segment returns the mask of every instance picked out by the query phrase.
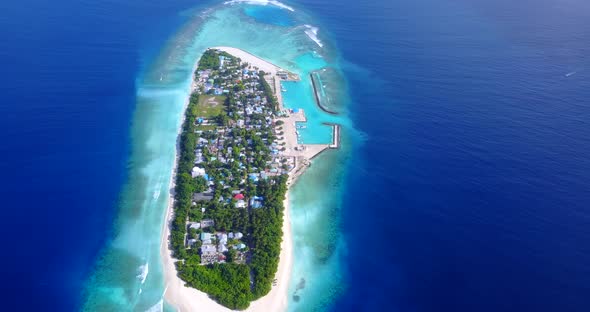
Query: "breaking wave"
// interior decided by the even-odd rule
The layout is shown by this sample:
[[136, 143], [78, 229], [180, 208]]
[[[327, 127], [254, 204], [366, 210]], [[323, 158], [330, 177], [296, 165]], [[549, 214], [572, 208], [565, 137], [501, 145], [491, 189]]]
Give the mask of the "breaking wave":
[[274, 0], [232, 0], [224, 2], [224, 4], [228, 4], [245, 3], [255, 5], [272, 5], [294, 12], [295, 10], [291, 7], [281, 2]]
[[149, 272], [149, 265], [147, 261], [145, 264], [140, 266], [138, 270], [140, 272], [137, 276], [138, 280], [139, 278], [140, 281], [142, 285], [145, 281]]
[[162, 312], [164, 310], [163, 307], [163, 299], [160, 299], [155, 305], [147, 309], [146, 312]]
[[323, 45], [321, 41], [317, 36], [319, 29], [319, 28], [309, 25], [305, 24], [307, 25], [304, 25], [306, 29], [305, 32], [308, 37], [321, 47], [323, 47]]
[[156, 200], [159, 198], [161, 190], [162, 184], [162, 182], [158, 182], [158, 183], [153, 193], [153, 197], [155, 201]]

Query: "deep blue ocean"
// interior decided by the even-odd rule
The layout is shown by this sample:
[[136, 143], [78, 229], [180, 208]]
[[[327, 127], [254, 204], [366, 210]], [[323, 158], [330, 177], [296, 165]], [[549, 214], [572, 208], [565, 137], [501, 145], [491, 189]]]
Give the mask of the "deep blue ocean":
[[[582, 0], [493, 1], [489, 0], [415, 0], [337, 1], [300, 0], [293, 2], [311, 12], [339, 49], [352, 98], [349, 110], [355, 126], [366, 139], [351, 155], [341, 226], [347, 248], [344, 258], [346, 292], [332, 304], [332, 311], [590, 311], [590, 160], [590, 3]], [[54, 1], [28, 0], [0, 2], [0, 122], [1, 222], [0, 295], [3, 310], [70, 311], [80, 308], [83, 285], [111, 235], [116, 209], [129, 164], [130, 125], [135, 102], [137, 77], [181, 26], [192, 8], [208, 4], [185, 0]], [[268, 16], [268, 22], [282, 19]]]

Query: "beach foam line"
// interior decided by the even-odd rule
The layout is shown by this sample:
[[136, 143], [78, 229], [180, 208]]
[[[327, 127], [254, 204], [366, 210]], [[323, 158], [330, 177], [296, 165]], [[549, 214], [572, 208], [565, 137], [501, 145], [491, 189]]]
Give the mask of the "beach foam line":
[[243, 3], [255, 5], [261, 5], [265, 6], [270, 4], [275, 6], [281, 8], [294, 12], [295, 10], [291, 7], [279, 1], [273, 0], [232, 0], [224, 2], [224, 4], [232, 4]]
[[323, 45], [321, 41], [317, 36], [319, 29], [320, 28], [310, 25], [307, 24], [303, 26], [307, 29], [303, 32], [305, 32], [307, 36], [317, 44], [318, 44], [319, 47], [323, 47]]

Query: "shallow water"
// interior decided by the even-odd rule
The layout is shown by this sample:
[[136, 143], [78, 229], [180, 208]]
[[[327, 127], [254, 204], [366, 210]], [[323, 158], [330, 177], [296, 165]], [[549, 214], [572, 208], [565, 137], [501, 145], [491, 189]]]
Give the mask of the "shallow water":
[[[320, 46], [305, 33], [311, 20], [306, 14], [275, 7], [246, 4], [220, 5], [193, 16], [186, 25], [167, 45], [137, 83], [137, 107], [133, 118], [130, 178], [126, 186], [116, 225], [116, 234], [105, 250], [86, 288], [85, 308], [89, 310], [135, 310], [160, 309], [164, 289], [160, 256], [160, 238], [169, 192], [170, 174], [173, 164], [176, 138], [183, 106], [187, 98], [194, 62], [208, 46], [230, 46], [240, 48], [302, 75], [303, 79], [298, 85], [301, 90], [287, 86], [291, 91], [285, 92], [289, 101], [304, 97], [296, 103], [306, 110], [310, 128], [303, 137], [307, 143], [331, 143], [331, 128], [320, 123], [327, 122], [339, 122], [350, 128], [350, 123], [345, 116], [336, 117], [325, 114], [316, 106], [308, 74], [329, 64], [328, 59], [335, 59], [336, 52]], [[305, 288], [297, 291], [298, 300], [292, 300], [291, 308], [295, 309], [299, 306], [311, 307], [325, 305], [329, 296], [317, 296], [318, 293], [328, 293], [339, 284], [338, 252], [342, 243], [336, 234], [341, 183], [335, 183], [341, 176], [347, 147], [337, 152], [331, 151], [318, 159], [293, 190], [292, 209], [295, 254], [305, 257], [296, 257], [290, 289], [293, 293], [301, 279], [305, 279]], [[260, 17], [276, 9], [282, 12], [270, 20]], [[310, 193], [307, 188], [313, 188], [317, 195], [312, 197], [300, 195]], [[321, 244], [314, 240], [321, 237]]]

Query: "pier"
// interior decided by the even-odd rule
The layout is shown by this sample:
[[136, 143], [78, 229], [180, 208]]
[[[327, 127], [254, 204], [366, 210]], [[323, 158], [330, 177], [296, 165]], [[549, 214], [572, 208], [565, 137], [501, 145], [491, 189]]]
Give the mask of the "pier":
[[[279, 153], [283, 157], [292, 158], [295, 165], [289, 175], [288, 185], [292, 183], [311, 165], [311, 161], [325, 151], [331, 149], [339, 149], [341, 144], [340, 139], [341, 126], [334, 123], [322, 123], [326, 126], [332, 127], [332, 142], [323, 144], [307, 144], [300, 142], [298, 132], [298, 123], [305, 123], [308, 121], [304, 109], [289, 110], [284, 107], [282, 91], [281, 81], [298, 81], [299, 77], [293, 73], [277, 68], [277, 71], [269, 74], [265, 77], [273, 89], [275, 95], [279, 103], [279, 110], [288, 115], [275, 119], [275, 122], [281, 121], [283, 123], [275, 126], [275, 129], [281, 128], [277, 131], [278, 141], [284, 149]], [[328, 109], [322, 105], [319, 91], [312, 73], [310, 75], [316, 103], [321, 110], [332, 115], [338, 115], [338, 113]]]
[[339, 149], [340, 147], [340, 125], [332, 123], [323, 123], [326, 125], [332, 126], [333, 128], [333, 142], [328, 147], [331, 149]]

